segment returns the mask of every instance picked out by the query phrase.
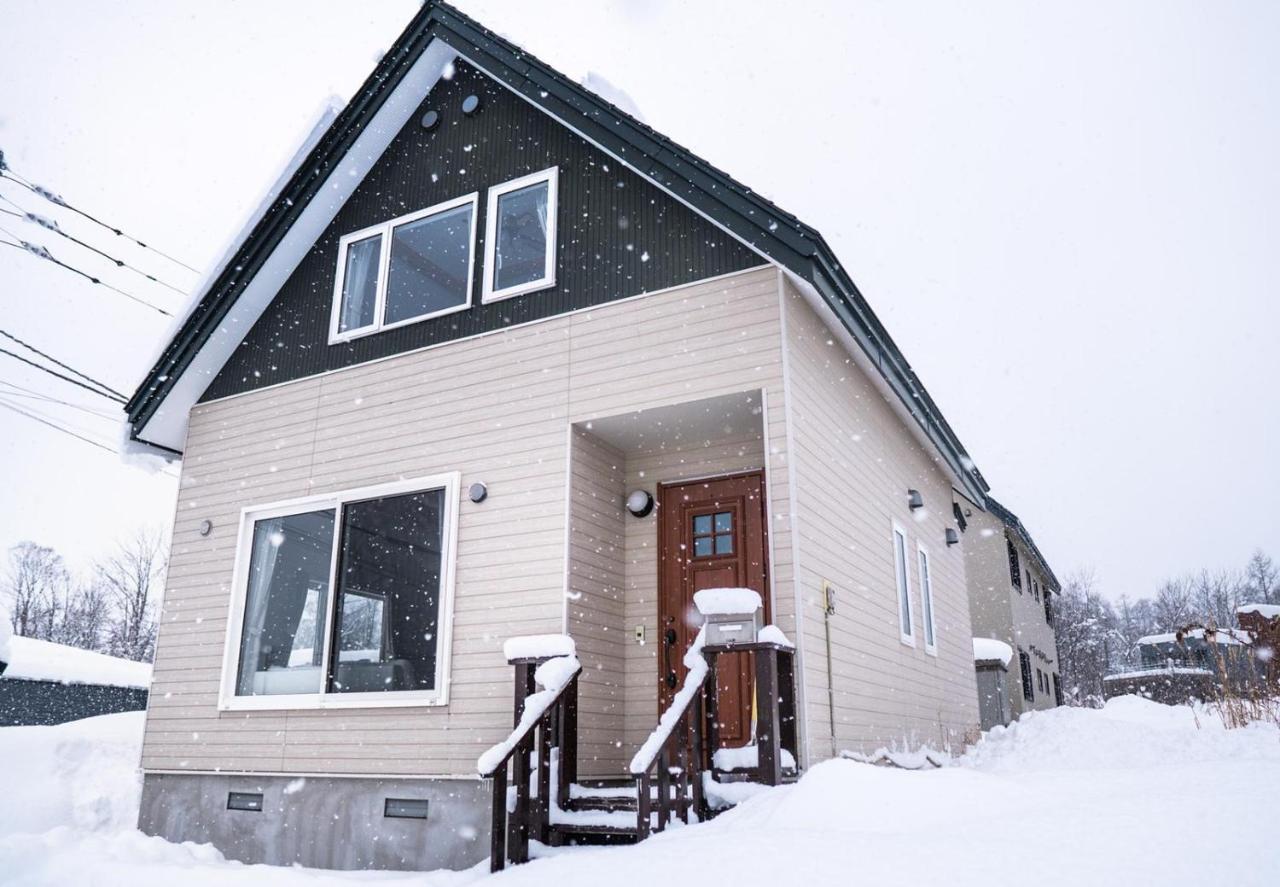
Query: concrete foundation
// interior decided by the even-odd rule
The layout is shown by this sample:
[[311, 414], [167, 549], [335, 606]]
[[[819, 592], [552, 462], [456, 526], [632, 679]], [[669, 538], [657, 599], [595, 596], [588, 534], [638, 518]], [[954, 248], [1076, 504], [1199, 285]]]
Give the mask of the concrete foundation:
[[[144, 780], [139, 823], [141, 831], [173, 841], [211, 843], [227, 857], [245, 862], [348, 870], [359, 869], [425, 870], [469, 868], [489, 855], [490, 783], [476, 779], [412, 779], [147, 773]], [[427, 800], [426, 819], [387, 817], [387, 799]], [[261, 795], [261, 810], [228, 809], [231, 792]]]

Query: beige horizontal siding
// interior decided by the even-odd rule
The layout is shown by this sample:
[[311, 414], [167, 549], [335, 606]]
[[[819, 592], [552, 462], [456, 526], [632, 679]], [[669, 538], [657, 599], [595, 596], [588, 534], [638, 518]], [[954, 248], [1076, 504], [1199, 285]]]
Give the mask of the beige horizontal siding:
[[[788, 283], [785, 297], [789, 393], [797, 487], [798, 541], [805, 655], [803, 667], [810, 760], [847, 749], [869, 751], [879, 746], [959, 745], [978, 722], [965, 570], [960, 546], [946, 547], [944, 533], [951, 524], [951, 481], [801, 295]], [[916, 647], [901, 644], [892, 539], [893, 519], [908, 533], [908, 568]], [[925, 652], [917, 541], [926, 545], [930, 558], [939, 655]], [[837, 611], [831, 620], [831, 680], [828, 684], [821, 585], [825, 578], [837, 587]], [[907, 489], [921, 490], [926, 508], [914, 514], [907, 506]], [[835, 737], [831, 735], [830, 685], [835, 690]]]
[[[776, 272], [764, 268], [206, 404], [193, 408], [180, 488], [169, 579], [157, 647], [156, 684], [148, 717], [143, 763], [148, 769], [409, 774], [473, 773], [476, 755], [510, 729], [512, 679], [499, 651], [507, 636], [562, 631], [565, 621], [566, 464], [571, 422], [758, 387], [781, 403]], [[240, 509], [254, 505], [447, 471], [461, 471], [464, 484], [485, 480], [491, 497], [480, 505], [461, 503], [449, 705], [438, 708], [217, 712], [217, 700]], [[605, 643], [606, 629], [619, 631], [627, 611], [602, 594], [594, 607], [581, 608], [574, 630], [608, 681], [586, 682], [584, 698], [618, 710], [593, 743], [602, 756], [622, 727], [626, 679]], [[609, 562], [578, 546], [596, 589], [610, 588]], [[782, 419], [771, 415], [770, 432], [785, 449]], [[208, 536], [198, 535], [204, 519], [214, 524]], [[396, 735], [374, 740], [386, 728]]]

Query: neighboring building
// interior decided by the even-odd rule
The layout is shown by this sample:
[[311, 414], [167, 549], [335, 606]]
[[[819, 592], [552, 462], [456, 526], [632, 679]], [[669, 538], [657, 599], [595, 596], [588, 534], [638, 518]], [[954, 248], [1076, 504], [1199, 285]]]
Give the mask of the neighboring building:
[[1053, 597], [1062, 589], [1051, 568], [1018, 517], [988, 496], [985, 512], [958, 495], [955, 511], [966, 519], [964, 546], [971, 618], [975, 639], [994, 639], [1009, 644], [1015, 655], [1008, 667], [1009, 718], [1015, 719], [1026, 711], [1046, 709], [1064, 704], [1054, 628]]
[[31, 725], [50, 725], [110, 713], [146, 709], [151, 673], [149, 665], [27, 637], [11, 637], [6, 645], [0, 637], [0, 726]]
[[1236, 611], [1239, 627], [1215, 629], [1201, 626], [1188, 626], [1179, 631], [1145, 636], [1136, 641], [1137, 666], [1104, 677], [1104, 699], [1129, 694], [1141, 695], [1168, 704], [1180, 704], [1192, 699], [1209, 699], [1220, 695], [1224, 689], [1237, 693], [1248, 694], [1275, 682], [1274, 650], [1280, 637], [1280, 607], [1247, 603]]
[[[488, 854], [492, 786], [476, 776], [478, 754], [506, 737], [515, 718], [504, 642], [516, 636], [569, 634], [583, 665], [574, 711], [577, 740], [558, 754], [583, 779], [622, 779], [686, 674], [685, 656], [698, 628], [691, 594], [706, 587], [743, 586], [762, 593], [766, 619], [795, 641], [798, 769], [840, 753], [889, 746], [962, 746], [979, 727], [965, 553], [990, 544], [972, 529], [962, 537], [952, 505], [958, 490], [981, 516], [988, 486], [900, 352], [817, 231], [446, 5], [428, 1], [356, 96], [285, 177], [210, 282], [127, 407], [134, 440], [183, 458], [183, 469], [143, 754], [142, 829], [175, 840], [210, 841], [235, 859], [346, 868], [467, 867]], [[755, 687], [741, 654], [720, 654], [718, 726], [723, 746], [751, 743]], [[1007, 635], [1056, 677], [1051, 630], [1031, 630], [1026, 591]], [[1042, 596], [1058, 586], [1015, 520], [1011, 533]]]

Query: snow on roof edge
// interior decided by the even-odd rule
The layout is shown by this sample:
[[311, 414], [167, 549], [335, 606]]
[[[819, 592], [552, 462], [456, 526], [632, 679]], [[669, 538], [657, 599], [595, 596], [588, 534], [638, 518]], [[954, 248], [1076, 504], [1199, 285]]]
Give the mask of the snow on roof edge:
[[151, 683], [152, 668], [150, 664], [130, 661], [104, 654], [28, 637], [16, 636], [10, 638], [8, 667], [0, 677], [0, 681], [13, 679], [148, 689]]

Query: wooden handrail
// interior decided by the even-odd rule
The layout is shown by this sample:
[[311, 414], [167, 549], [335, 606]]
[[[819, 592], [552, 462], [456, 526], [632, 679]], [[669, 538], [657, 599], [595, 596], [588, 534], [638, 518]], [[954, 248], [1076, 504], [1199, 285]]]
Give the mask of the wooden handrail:
[[[702, 741], [703, 722], [714, 708], [714, 696], [707, 695], [706, 686], [714, 671], [701, 652], [700, 636], [685, 659], [689, 669], [684, 682], [652, 733], [633, 758], [629, 769], [637, 784], [637, 840], [643, 840], [652, 830], [663, 831], [674, 813], [688, 824], [690, 806], [696, 807], [699, 817], [705, 817], [706, 809], [702, 780], [705, 747]], [[651, 772], [656, 766], [657, 812], [656, 828], [651, 825]]]
[[[548, 660], [520, 660], [512, 662], [515, 667], [515, 726], [508, 738], [482, 755], [476, 766], [480, 776], [492, 779], [491, 872], [503, 869], [507, 861], [520, 863], [528, 861], [530, 832], [544, 843], [548, 841], [550, 828], [552, 749], [558, 750], [559, 763], [556, 790], [562, 797], [567, 795], [569, 782], [575, 777], [577, 698], [581, 667], [575, 659], [572, 676], [557, 689], [534, 692], [534, 668]], [[514, 810], [507, 811], [508, 764], [517, 797]], [[535, 773], [531, 766], [535, 746], [537, 750]], [[531, 796], [531, 784], [536, 784], [537, 794]]]

